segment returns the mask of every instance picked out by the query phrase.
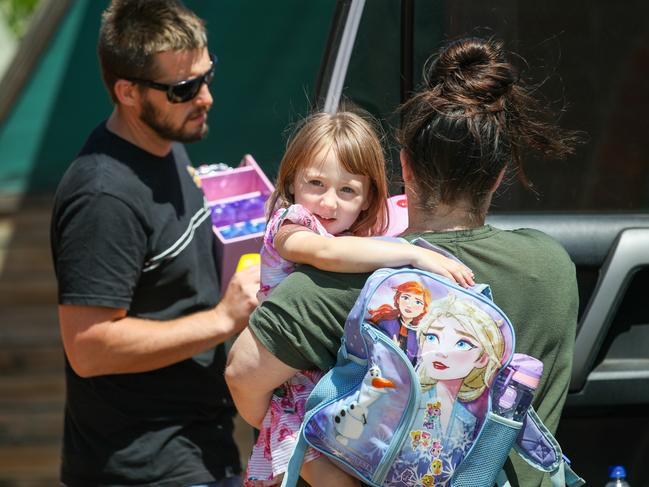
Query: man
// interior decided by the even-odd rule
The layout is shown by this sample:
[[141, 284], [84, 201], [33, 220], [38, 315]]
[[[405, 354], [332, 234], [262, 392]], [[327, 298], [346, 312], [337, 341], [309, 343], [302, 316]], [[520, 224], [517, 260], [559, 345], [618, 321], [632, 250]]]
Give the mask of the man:
[[232, 436], [234, 408], [223, 379], [225, 355], [223, 342], [243, 328], [256, 303], [259, 269], [255, 266], [235, 274], [220, 301], [214, 235], [202, 192], [196, 183], [188, 156], [180, 143], [200, 140], [208, 134], [207, 115], [213, 101], [208, 86], [213, 76], [216, 60], [209, 52], [203, 21], [176, 0], [113, 0], [103, 15], [98, 47], [103, 79], [115, 106], [111, 116], [94, 130], [62, 180], [56, 194], [50, 238], [59, 288], [59, 318], [66, 359], [67, 390], [61, 480], [67, 487], [123, 485], [155, 486], [239, 486], [239, 455]]

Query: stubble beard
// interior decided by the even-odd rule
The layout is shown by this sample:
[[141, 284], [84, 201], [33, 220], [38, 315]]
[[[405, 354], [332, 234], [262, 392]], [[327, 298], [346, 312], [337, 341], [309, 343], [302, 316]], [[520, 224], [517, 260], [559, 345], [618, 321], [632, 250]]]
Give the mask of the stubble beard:
[[149, 127], [160, 137], [166, 140], [184, 143], [190, 143], [200, 141], [208, 135], [209, 129], [207, 123], [204, 123], [194, 131], [190, 132], [184, 130], [188, 119], [199, 114], [208, 111], [204, 109], [198, 109], [188, 115], [184, 122], [178, 127], [174, 126], [162, 117], [160, 112], [149, 100], [145, 98], [142, 103], [142, 110], [140, 114], [140, 120]]

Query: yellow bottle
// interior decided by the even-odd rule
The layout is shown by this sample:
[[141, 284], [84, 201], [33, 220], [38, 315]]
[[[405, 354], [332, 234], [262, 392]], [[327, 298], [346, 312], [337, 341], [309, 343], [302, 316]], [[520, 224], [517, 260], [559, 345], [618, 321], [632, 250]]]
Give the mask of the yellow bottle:
[[239, 260], [236, 270], [237, 272], [250, 266], [256, 264], [260, 264], [260, 253], [248, 253], [242, 255]]

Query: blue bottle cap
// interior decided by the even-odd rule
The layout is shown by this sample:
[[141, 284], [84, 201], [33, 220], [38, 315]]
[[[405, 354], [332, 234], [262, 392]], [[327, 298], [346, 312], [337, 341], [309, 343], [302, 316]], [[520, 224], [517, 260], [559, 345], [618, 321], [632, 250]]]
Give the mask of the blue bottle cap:
[[609, 478], [615, 479], [618, 478], [626, 478], [626, 471], [624, 467], [622, 466], [614, 466], [609, 468]]

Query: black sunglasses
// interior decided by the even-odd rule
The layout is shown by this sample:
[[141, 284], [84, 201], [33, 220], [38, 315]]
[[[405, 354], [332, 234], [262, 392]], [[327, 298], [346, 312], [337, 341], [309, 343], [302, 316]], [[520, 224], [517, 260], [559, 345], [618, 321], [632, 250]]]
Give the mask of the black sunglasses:
[[189, 101], [196, 97], [203, 83], [208, 85], [213, 81], [215, 66], [218, 58], [215, 55], [209, 54], [211, 65], [208, 71], [201, 75], [191, 79], [183, 80], [173, 84], [165, 84], [143, 79], [133, 78], [123, 78], [131, 82], [140, 84], [147, 87], [166, 92], [168, 101], [172, 103], [181, 103]]

